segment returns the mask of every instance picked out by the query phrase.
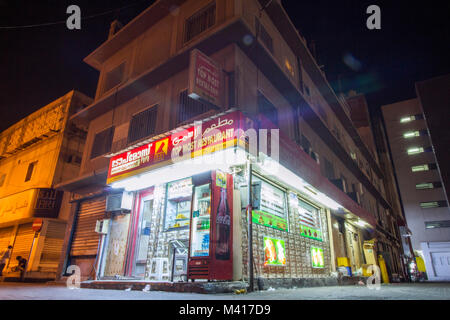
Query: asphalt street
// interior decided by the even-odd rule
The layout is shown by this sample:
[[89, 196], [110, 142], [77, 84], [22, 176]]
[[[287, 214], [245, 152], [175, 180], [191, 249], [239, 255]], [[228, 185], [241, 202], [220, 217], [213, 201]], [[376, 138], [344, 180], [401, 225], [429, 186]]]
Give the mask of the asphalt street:
[[244, 294], [209, 294], [181, 293], [150, 291], [103, 290], [97, 289], [70, 289], [64, 286], [41, 284], [7, 283], [0, 283], [0, 300], [197, 300], [304, 300], [450, 300], [450, 283], [423, 283], [382, 285], [379, 290], [370, 289], [365, 286], [352, 286], [322, 287], [289, 289], [272, 289]]

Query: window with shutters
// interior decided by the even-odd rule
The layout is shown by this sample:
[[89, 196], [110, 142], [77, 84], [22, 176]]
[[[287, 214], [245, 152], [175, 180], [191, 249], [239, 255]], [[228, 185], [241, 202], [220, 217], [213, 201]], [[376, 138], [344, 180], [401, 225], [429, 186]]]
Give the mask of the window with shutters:
[[106, 74], [104, 82], [104, 88], [103, 92], [106, 92], [120, 84], [123, 80], [124, 79], [125, 67], [125, 62], [124, 62], [107, 73]]
[[179, 105], [177, 119], [177, 125], [207, 112], [214, 109], [212, 105], [203, 102], [199, 100], [193, 99], [188, 96], [187, 90], [185, 90], [180, 93], [179, 100]]
[[158, 105], [149, 108], [133, 116], [130, 122], [128, 134], [128, 143], [136, 141], [154, 134], [155, 133], [157, 116]]
[[272, 54], [274, 53], [273, 48], [273, 40], [272, 38], [267, 31], [264, 26], [260, 23], [259, 19], [255, 17], [255, 26], [257, 34], [257, 36], [263, 43], [266, 47]]
[[261, 113], [269, 119], [273, 124], [278, 125], [278, 112], [276, 108], [262, 93], [258, 91], [258, 95], [257, 100], [259, 112]]
[[114, 127], [110, 127], [100, 132], [95, 135], [94, 140], [91, 151], [90, 159], [92, 159], [98, 157], [107, 153], [111, 151], [112, 139], [113, 139], [114, 131]]
[[193, 15], [187, 19], [185, 23], [184, 40], [185, 43], [188, 42], [215, 24], [216, 14], [216, 6], [215, 1], [209, 5]]

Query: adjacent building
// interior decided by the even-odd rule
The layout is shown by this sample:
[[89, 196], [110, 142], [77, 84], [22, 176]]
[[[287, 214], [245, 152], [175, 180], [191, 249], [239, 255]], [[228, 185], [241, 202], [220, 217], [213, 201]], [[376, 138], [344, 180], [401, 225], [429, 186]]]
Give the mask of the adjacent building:
[[71, 123], [69, 117], [91, 103], [92, 99], [79, 92], [72, 91], [33, 113], [0, 133], [0, 247], [2, 251], [9, 245], [13, 246], [12, 254], [2, 274], [7, 278], [15, 278], [20, 275], [16, 268], [18, 262], [16, 258], [20, 256], [28, 260], [25, 279], [55, 279], [64, 238], [67, 219], [67, 197], [60, 191], [55, 190], [54, 186], [64, 180], [76, 177], [80, 167], [86, 134], [86, 130]]
[[[332, 279], [332, 273], [341, 267], [358, 276], [368, 264], [385, 263], [392, 278], [404, 274], [398, 251], [402, 243], [392, 223], [400, 213], [394, 210], [386, 195], [383, 171], [371, 144], [361, 136], [351, 117], [351, 109], [345, 98], [336, 95], [279, 1], [251, 0], [163, 0], [155, 3], [122, 28], [114, 22], [108, 39], [84, 60], [100, 72], [96, 95], [93, 103], [71, 117], [72, 122], [89, 127], [79, 176], [60, 183], [57, 188], [71, 193], [70, 226], [65, 238], [59, 273], [64, 276], [69, 265], [78, 265], [83, 279], [140, 279], [154, 281], [170, 281], [177, 277], [186, 280], [248, 280], [249, 243], [253, 253], [255, 277], [267, 282], [283, 279]], [[252, 237], [249, 242], [247, 208], [252, 208]], [[221, 156], [227, 161], [211, 160], [210, 156]], [[271, 148], [263, 148], [266, 139]]]
[[410, 99], [381, 107], [397, 179], [407, 223], [412, 233], [411, 239], [413, 250], [417, 251], [425, 260], [427, 276], [431, 280], [448, 280], [450, 276], [450, 213], [448, 202], [448, 174], [449, 161], [448, 163], [449, 138], [447, 125], [448, 115], [450, 76], [445, 76], [417, 83], [416, 88], [418, 98]]

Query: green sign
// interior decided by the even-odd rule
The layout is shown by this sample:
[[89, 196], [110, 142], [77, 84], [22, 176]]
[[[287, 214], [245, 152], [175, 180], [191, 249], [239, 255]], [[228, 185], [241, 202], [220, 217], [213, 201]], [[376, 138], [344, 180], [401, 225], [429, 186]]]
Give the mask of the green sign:
[[322, 234], [320, 230], [308, 226], [302, 225], [300, 225], [300, 228], [301, 236], [309, 238], [316, 240], [322, 241]]
[[288, 227], [287, 220], [283, 218], [277, 216], [263, 211], [256, 210], [252, 212], [252, 222], [258, 224], [276, 229], [283, 231], [287, 231]]
[[264, 237], [264, 266], [286, 266], [286, 256], [285, 243], [283, 240], [269, 237]]
[[315, 268], [324, 268], [324, 256], [323, 249], [321, 248], [315, 247], [311, 247], [311, 251], [312, 267]]

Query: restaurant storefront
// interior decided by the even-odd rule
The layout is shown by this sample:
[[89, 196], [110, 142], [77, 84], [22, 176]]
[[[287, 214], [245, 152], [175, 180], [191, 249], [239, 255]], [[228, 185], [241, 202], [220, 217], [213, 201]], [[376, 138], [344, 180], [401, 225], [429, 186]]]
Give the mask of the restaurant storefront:
[[[254, 122], [239, 111], [229, 111], [146, 141], [120, 153], [111, 155], [107, 183], [115, 192], [112, 197], [121, 196], [120, 202], [106, 199], [106, 213], [97, 230], [101, 237], [97, 262], [97, 279], [140, 279], [154, 281], [247, 280], [248, 251], [247, 212], [250, 202], [252, 208], [254, 273], [259, 278], [330, 278], [335, 257], [330, 244], [330, 210], [336, 210], [342, 206], [318, 189], [334, 188], [319, 178], [320, 173], [312, 160], [298, 153], [293, 161], [290, 154], [302, 151], [291, 146], [285, 137], [269, 130], [270, 154], [251, 129], [273, 129], [262, 121]], [[315, 187], [301, 177], [298, 171], [304, 172], [319, 188]], [[251, 202], [248, 198], [248, 181], [251, 180]], [[275, 147], [279, 143], [278, 155]], [[302, 163], [299, 168], [295, 162]]]

